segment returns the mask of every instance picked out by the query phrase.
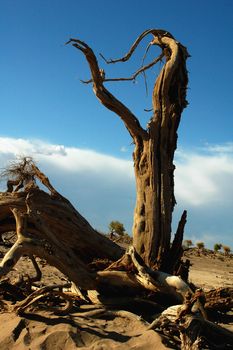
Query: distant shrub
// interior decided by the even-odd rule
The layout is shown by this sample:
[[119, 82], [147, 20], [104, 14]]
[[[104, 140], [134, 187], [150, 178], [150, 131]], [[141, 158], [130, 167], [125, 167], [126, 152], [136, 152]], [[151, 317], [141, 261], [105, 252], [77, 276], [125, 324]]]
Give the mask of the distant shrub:
[[193, 244], [192, 240], [184, 240], [183, 242], [183, 246], [187, 248], [189, 248], [194, 245]]
[[217, 252], [222, 248], [222, 244], [218, 243], [217, 242], [214, 246], [214, 251]]
[[222, 247], [224, 251], [225, 254], [228, 255], [230, 254], [231, 250], [229, 246], [223, 245]]
[[198, 249], [203, 249], [205, 247], [204, 242], [197, 242], [196, 245]]
[[120, 236], [122, 236], [126, 233], [125, 230], [124, 226], [121, 222], [117, 221], [111, 221], [110, 225], [109, 223], [109, 228], [110, 232], [115, 233], [116, 233]]

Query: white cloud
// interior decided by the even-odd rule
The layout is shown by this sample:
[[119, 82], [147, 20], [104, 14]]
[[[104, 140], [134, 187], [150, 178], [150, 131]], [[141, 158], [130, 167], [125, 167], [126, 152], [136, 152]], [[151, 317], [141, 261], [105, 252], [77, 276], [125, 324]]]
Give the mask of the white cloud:
[[125, 224], [129, 229], [132, 225], [132, 221], [134, 202], [134, 179], [132, 162], [93, 151], [89, 150], [50, 144], [39, 140], [28, 140], [8, 138], [1, 137], [0, 140], [0, 168], [4, 168], [7, 164], [9, 160], [13, 160], [20, 156], [32, 156], [40, 168], [50, 179], [55, 188], [71, 201], [84, 216], [97, 228], [106, 230], [108, 223], [112, 220], [119, 220], [126, 223]]
[[74, 173], [79, 172], [93, 172], [93, 175], [97, 173], [106, 174], [113, 173], [115, 178], [123, 174], [127, 177], [132, 178], [133, 176], [133, 171], [130, 161], [120, 159], [107, 155], [98, 153], [91, 150], [82, 149], [71, 147], [66, 147], [62, 145], [55, 145], [44, 142], [40, 140], [28, 140], [8, 138], [0, 137], [0, 155], [7, 155], [9, 159], [17, 158], [19, 156], [31, 156], [42, 165], [48, 163], [63, 170], [61, 171]]
[[14, 156], [19, 156], [17, 155], [26, 156], [30, 156], [42, 154], [43, 155], [53, 155], [55, 154], [66, 155], [65, 151], [65, 147], [61, 145], [54, 145], [47, 143], [43, 142], [40, 140], [27, 140], [19, 138], [19, 139], [10, 138], [4, 137], [0, 137], [0, 147], [1, 151], [0, 152], [4, 154], [11, 154]]
[[177, 169], [175, 173], [176, 195], [179, 201], [183, 201], [188, 204], [196, 206], [209, 205], [209, 204], [217, 201], [218, 203], [225, 202], [227, 198], [231, 200], [233, 205], [233, 189], [231, 185], [233, 177], [233, 154], [225, 145], [226, 153], [213, 152], [213, 148], [209, 154], [209, 152], [199, 153], [193, 151], [191, 152], [184, 151], [178, 152], [176, 159]]
[[[102, 230], [107, 230], [108, 223], [112, 220], [118, 220], [123, 222], [130, 233], [135, 202], [135, 187], [132, 161], [121, 159], [89, 150], [50, 144], [40, 140], [31, 140], [8, 138], [1, 137], [0, 142], [0, 168], [6, 166], [7, 162], [21, 155], [34, 157], [42, 171], [46, 173], [57, 190], [67, 197], [90, 222], [95, 227]], [[175, 187], [176, 197], [178, 204], [178, 212], [183, 208], [188, 209], [188, 221], [187, 228], [189, 235], [198, 240], [207, 240], [211, 245], [213, 241], [218, 241], [219, 232], [226, 244], [232, 245], [231, 238], [233, 199], [233, 188], [232, 184], [233, 174], [233, 156], [232, 143], [221, 145], [213, 145], [201, 150], [179, 150], [176, 155]], [[174, 219], [178, 221], [178, 213]]]
[[217, 144], [215, 145], [206, 143], [205, 150], [210, 151], [208, 152], [219, 153], [225, 154], [228, 153], [233, 153], [233, 142], [226, 142], [228, 143], [221, 144]]

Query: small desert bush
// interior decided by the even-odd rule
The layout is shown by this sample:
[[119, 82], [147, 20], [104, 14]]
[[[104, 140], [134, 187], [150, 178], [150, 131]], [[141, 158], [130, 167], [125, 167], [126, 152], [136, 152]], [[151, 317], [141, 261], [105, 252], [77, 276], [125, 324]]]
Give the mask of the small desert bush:
[[183, 243], [184, 248], [191, 248], [189, 247], [193, 246], [193, 244], [192, 240], [184, 240]]
[[203, 249], [205, 247], [204, 242], [197, 242], [196, 245], [198, 249]]
[[117, 221], [111, 221], [109, 225], [109, 229], [111, 231], [109, 232], [116, 233], [120, 236], [124, 236], [125, 232], [126, 234], [124, 226], [121, 222]]
[[222, 246], [222, 247], [224, 251], [225, 255], [229, 255], [231, 251], [230, 247], [225, 245]]
[[217, 242], [214, 246], [214, 251], [217, 252], [222, 248], [222, 244], [218, 243]]

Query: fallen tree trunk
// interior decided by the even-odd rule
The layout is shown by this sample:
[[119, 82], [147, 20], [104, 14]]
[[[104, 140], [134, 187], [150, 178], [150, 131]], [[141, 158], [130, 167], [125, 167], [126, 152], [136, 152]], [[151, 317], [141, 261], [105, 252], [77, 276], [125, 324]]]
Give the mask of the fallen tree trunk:
[[[62, 196], [53, 188], [48, 179], [35, 165], [31, 159], [27, 160], [23, 159], [22, 163], [17, 166], [22, 170], [18, 175], [22, 176], [26, 168], [31, 177], [29, 182], [24, 179], [15, 181], [11, 192], [0, 193], [0, 233], [16, 230], [17, 240], [4, 257], [0, 265], [0, 277], [7, 274], [13, 267], [22, 255], [37, 256], [46, 259], [48, 263], [56, 267], [79, 287], [85, 290], [97, 290], [101, 293], [119, 293], [131, 295], [141, 292], [146, 289], [154, 292], [161, 291], [166, 294], [171, 295], [178, 301], [182, 302], [185, 292], [189, 290], [189, 286], [178, 277], [161, 272], [151, 270], [140, 258], [132, 246], [124, 256], [124, 250], [106, 237], [94, 230], [91, 226], [75, 209], [67, 199]], [[95, 259], [102, 259], [107, 260], [106, 269], [102, 271], [95, 267]], [[36, 179], [41, 181], [51, 193], [43, 192], [36, 183]], [[19, 181], [22, 182], [19, 190]]]
[[140, 291], [144, 289], [155, 291], [163, 288], [165, 293], [171, 293], [178, 297], [179, 293], [182, 301], [182, 292], [176, 293], [176, 286], [169, 287], [164, 281], [168, 275], [152, 271], [149, 273], [141, 270], [141, 265], [137, 263], [134, 249], [127, 253], [130, 263], [134, 268], [130, 271], [126, 271], [123, 264], [120, 272], [110, 269], [103, 271], [95, 271], [93, 268], [93, 261], [97, 259], [108, 259], [108, 265], [122, 256], [125, 251], [106, 237], [95, 231], [91, 226], [74, 208], [69, 201], [57, 193], [49, 194], [41, 190], [37, 187], [31, 187], [29, 191], [6, 193], [1, 193], [0, 198], [0, 210], [1, 234], [7, 230], [16, 230], [17, 236], [17, 240], [4, 257], [0, 265], [0, 276], [6, 275], [13, 267], [21, 256], [25, 254], [29, 256], [35, 255], [46, 259], [48, 263], [56, 267], [78, 286], [86, 290], [97, 289], [104, 293], [118, 291], [122, 290], [124, 294]]
[[[50, 264], [55, 266], [71, 280], [82, 288], [87, 289], [92, 289], [96, 287], [96, 272], [89, 268], [88, 264], [92, 263], [95, 258], [108, 259], [110, 262], [119, 259], [124, 253], [123, 249], [103, 235], [94, 230], [88, 222], [77, 211], [68, 200], [61, 195], [54, 189], [49, 180], [35, 165], [33, 161], [29, 158], [24, 158], [21, 162], [14, 164], [6, 173], [10, 178], [7, 183], [8, 191], [0, 194], [0, 234], [11, 231], [16, 231], [17, 235], [17, 240], [5, 256], [0, 265], [0, 276], [6, 275], [16, 263], [21, 256], [25, 254], [31, 256], [35, 255], [46, 259]], [[47, 188], [50, 193], [42, 191], [37, 185], [36, 180], [41, 182]]]
[[26, 192], [0, 193], [0, 233], [16, 230], [18, 239], [8, 252], [1, 263], [0, 271], [0, 275], [5, 275], [13, 266], [22, 255], [26, 254], [28, 255], [33, 254], [46, 259], [50, 264], [55, 266], [71, 280], [78, 285], [86, 289], [93, 289], [94, 272], [89, 269], [87, 265], [95, 259], [109, 259], [110, 262], [116, 260], [122, 256], [124, 252], [120, 247], [110, 240], [96, 231], [91, 226], [74, 208], [68, 200], [58, 194], [55, 196], [42, 191], [38, 187]]
[[[215, 336], [220, 339], [218, 344], [228, 345], [232, 340], [230, 333], [211, 323], [204, 321], [205, 313], [199, 299], [199, 292], [193, 293], [188, 284], [179, 277], [162, 272], [153, 270], [143, 262], [132, 245], [126, 252], [113, 242], [93, 229], [89, 223], [78, 213], [69, 201], [58, 193], [31, 160], [29, 160], [30, 170], [34, 175], [29, 184], [22, 184], [21, 189], [13, 188], [11, 192], [0, 193], [0, 235], [8, 231], [16, 231], [17, 239], [15, 243], [6, 254], [0, 264], [0, 277], [7, 274], [13, 267], [21, 256], [26, 254], [33, 260], [37, 275], [41, 275], [33, 258], [34, 255], [46, 259], [48, 263], [55, 266], [80, 288], [89, 292], [87, 298], [93, 302], [107, 304], [110, 296], [126, 299], [133, 296], [144, 295], [146, 291], [162, 294], [165, 300], [167, 296], [173, 298], [174, 303], [181, 303], [185, 301], [181, 311], [174, 316], [178, 319], [168, 325], [167, 321], [163, 323], [164, 314], [149, 327], [157, 328], [173, 337], [172, 331], [179, 335], [183, 349], [200, 349], [203, 337], [209, 337], [207, 344], [212, 344], [211, 341]], [[50, 295], [45, 287], [27, 296], [25, 300], [19, 302], [14, 309], [24, 313], [26, 308], [44, 296]], [[60, 291], [55, 291], [54, 293], [67, 301], [65, 307], [56, 309], [54, 312], [64, 313], [72, 307], [72, 298]], [[95, 269], [95, 259], [105, 259], [107, 268], [103, 270]], [[48, 189], [50, 193], [42, 191], [36, 184], [38, 178]], [[192, 316], [193, 308], [200, 311], [198, 317]], [[94, 299], [89, 297], [95, 289]], [[9, 293], [9, 285], [6, 289]], [[227, 340], [222, 338], [227, 336]]]

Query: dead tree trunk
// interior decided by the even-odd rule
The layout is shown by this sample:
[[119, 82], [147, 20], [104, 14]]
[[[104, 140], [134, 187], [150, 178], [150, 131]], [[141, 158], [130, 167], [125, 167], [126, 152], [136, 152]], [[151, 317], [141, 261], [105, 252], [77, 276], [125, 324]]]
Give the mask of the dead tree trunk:
[[[52, 265], [56, 267], [72, 281], [85, 289], [89, 289], [96, 288], [96, 273], [88, 265], [93, 262], [96, 258], [109, 260], [109, 262], [117, 260], [122, 256], [124, 252], [120, 247], [92, 228], [90, 224], [79, 214], [69, 201], [58, 193], [51, 184], [48, 178], [38, 169], [30, 158], [24, 158], [21, 162], [13, 163], [6, 171], [3, 175], [9, 179], [7, 183], [7, 192], [0, 193], [0, 235], [6, 232], [15, 231], [17, 235], [17, 239], [15, 243], [4, 257], [0, 264], [0, 277], [7, 274], [17, 262], [20, 257], [25, 254], [30, 256], [35, 255], [45, 259]], [[46, 187], [50, 193], [45, 192], [40, 189], [37, 184], [38, 180]]]
[[56, 267], [72, 281], [84, 289], [96, 289], [96, 273], [88, 265], [96, 259], [108, 259], [110, 263], [121, 257], [123, 250], [113, 242], [108, 239], [93, 229], [90, 225], [73, 207], [70, 202], [61, 196], [53, 197], [37, 188], [29, 192], [11, 193], [5, 193], [1, 195], [0, 206], [1, 210], [0, 217], [1, 224], [0, 229], [0, 233], [16, 230], [17, 236], [17, 241], [8, 252], [5, 256], [0, 265], [0, 276], [6, 275], [12, 268], [22, 255], [35, 255], [45, 259], [52, 265]]
[[[90, 67], [92, 79], [85, 83], [92, 82], [94, 93], [103, 105], [120, 116], [133, 139], [135, 144], [135, 149], [133, 155], [136, 183], [137, 197], [134, 217], [133, 234], [133, 243], [137, 252], [148, 266], [160, 268], [168, 272], [173, 272], [174, 265], [166, 260], [171, 257], [170, 248], [172, 213], [175, 205], [174, 188], [174, 171], [175, 167], [173, 163], [174, 154], [177, 144], [177, 130], [183, 109], [187, 105], [186, 98], [187, 79], [186, 61], [188, 54], [186, 49], [167, 32], [160, 30], [147, 30], [135, 42], [128, 53], [122, 59], [107, 61], [107, 63], [125, 62], [129, 59], [141, 40], [148, 34], [152, 34], [153, 38], [149, 45], [158, 45], [162, 50], [162, 54], [151, 63], [141, 68], [130, 78], [107, 79], [103, 70], [99, 69], [98, 62], [91, 48], [85, 43], [76, 39], [70, 39], [71, 44], [84, 53]], [[135, 115], [109, 92], [102, 83], [110, 81], [133, 80], [140, 73], [151, 67], [164, 57], [165, 63], [155, 83], [152, 99], [153, 105], [153, 115], [148, 124], [147, 130], [143, 129]], [[180, 239], [179, 251], [181, 246], [183, 231], [179, 230]]]

